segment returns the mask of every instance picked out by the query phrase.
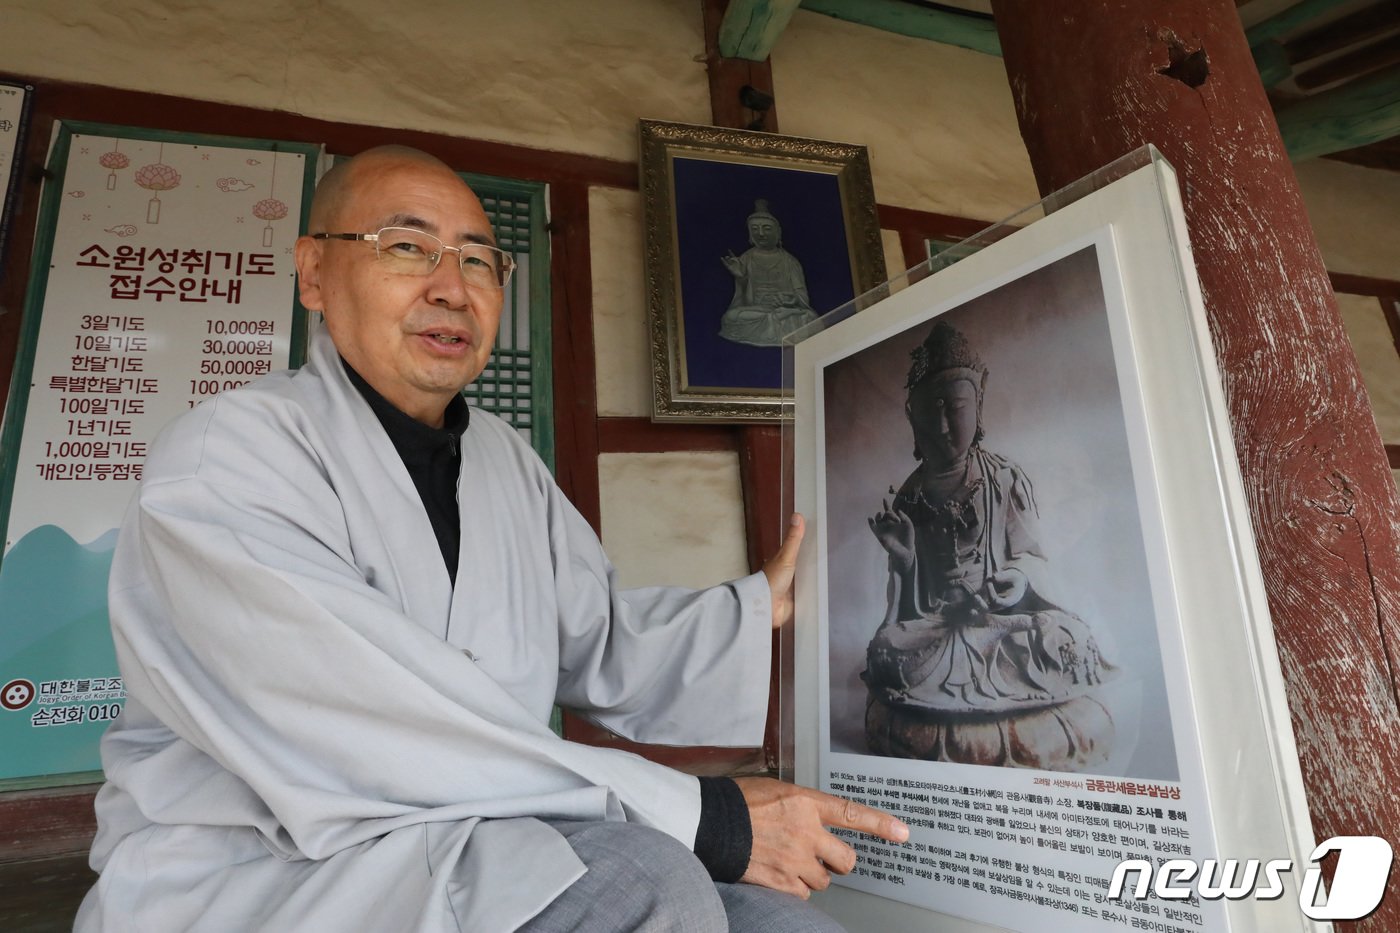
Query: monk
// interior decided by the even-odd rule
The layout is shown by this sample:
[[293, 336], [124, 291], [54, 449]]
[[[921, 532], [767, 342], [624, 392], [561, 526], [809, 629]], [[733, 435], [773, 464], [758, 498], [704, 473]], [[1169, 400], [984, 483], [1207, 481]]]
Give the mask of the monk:
[[415, 150], [386, 146], [334, 167], [321, 182], [295, 254], [302, 302], [318, 314], [306, 365], [216, 396], [173, 421], [154, 443], [115, 551], [109, 594], [111, 626], [129, 700], [101, 747], [107, 782], [96, 799], [99, 826], [90, 861], [101, 877], [82, 905], [77, 931], [493, 931], [732, 930], [831, 931], [836, 926], [802, 899], [854, 865], [854, 851], [825, 828], [835, 824], [902, 841], [908, 830], [887, 813], [768, 779], [698, 779], [620, 751], [566, 742], [548, 728], [554, 704], [570, 707], [632, 740], [678, 744], [760, 743], [766, 714], [771, 630], [792, 616], [791, 581], [803, 525], [797, 518], [779, 554], [757, 574], [713, 588], [620, 590], [597, 538], [526, 443], [503, 421], [466, 405], [460, 391], [487, 366], [513, 265], [473, 193], [446, 164]]

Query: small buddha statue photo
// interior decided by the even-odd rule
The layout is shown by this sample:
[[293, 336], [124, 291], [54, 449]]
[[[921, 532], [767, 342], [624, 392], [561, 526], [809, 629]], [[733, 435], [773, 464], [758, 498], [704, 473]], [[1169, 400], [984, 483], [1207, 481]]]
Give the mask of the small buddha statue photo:
[[983, 403], [989, 372], [965, 335], [940, 319], [913, 353], [907, 379], [905, 411], [913, 435], [915, 467], [897, 490], [893, 486], [867, 523], [887, 556], [886, 612], [867, 647], [865, 739], [871, 753], [890, 757], [1077, 772], [1101, 770], [1115, 749], [1115, 720], [1104, 686], [1122, 673], [1105, 651], [1090, 622], [1045, 597], [1048, 563], [1037, 534], [1038, 511], [1030, 478], [1015, 462], [984, 448]]
[[798, 259], [782, 247], [781, 227], [776, 217], [769, 212], [767, 200], [758, 199], [747, 221], [750, 248], [737, 257], [731, 251], [720, 260], [734, 279], [734, 292], [728, 308], [721, 319], [719, 335], [724, 339], [753, 346], [772, 347], [780, 346], [784, 335], [815, 320], [817, 316], [811, 307], [803, 269]]

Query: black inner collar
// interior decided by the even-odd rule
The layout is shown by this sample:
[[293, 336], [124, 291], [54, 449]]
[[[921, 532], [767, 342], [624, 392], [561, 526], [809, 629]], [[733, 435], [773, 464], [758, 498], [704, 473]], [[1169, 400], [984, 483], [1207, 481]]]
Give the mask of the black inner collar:
[[374, 412], [407, 469], [422, 502], [437, 539], [448, 573], [454, 584], [460, 546], [460, 519], [456, 495], [461, 463], [459, 440], [469, 427], [470, 410], [461, 394], [454, 395], [445, 410], [443, 428], [433, 428], [400, 411], [372, 387], [342, 358], [341, 363], [349, 379]]

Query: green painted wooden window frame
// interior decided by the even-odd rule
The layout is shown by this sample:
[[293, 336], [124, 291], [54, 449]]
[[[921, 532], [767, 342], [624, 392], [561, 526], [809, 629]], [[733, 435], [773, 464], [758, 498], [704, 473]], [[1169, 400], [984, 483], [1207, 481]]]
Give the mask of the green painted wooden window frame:
[[514, 257], [520, 269], [508, 286], [501, 324], [488, 366], [478, 379], [462, 391], [468, 402], [499, 416], [518, 429], [525, 430], [533, 447], [550, 470], [554, 470], [554, 446], [550, 277], [550, 257], [545, 204], [547, 191], [545, 184], [470, 173], [459, 173], [478, 195], [497, 235], [498, 245]]

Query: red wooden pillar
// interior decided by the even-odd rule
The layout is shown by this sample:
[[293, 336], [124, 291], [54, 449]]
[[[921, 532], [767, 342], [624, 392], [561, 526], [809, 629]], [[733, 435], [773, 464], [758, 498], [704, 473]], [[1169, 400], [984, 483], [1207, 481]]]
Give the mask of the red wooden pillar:
[[[1265, 577], [1316, 836], [1351, 834], [1400, 835], [1400, 735], [1395, 672], [1400, 661], [1400, 501], [1287, 155], [1249, 52], [1233, 0], [992, 0], [1021, 131], [1042, 193], [1050, 193], [1146, 142], [1155, 144], [1177, 170]], [[1400, 930], [1400, 898], [1390, 898], [1360, 929]]]
[[[748, 426], [739, 429], [739, 448], [750, 570], [755, 571], [780, 547], [786, 511], [783, 500], [781, 430], [776, 426]], [[702, 0], [702, 4], [713, 125], [731, 128], [745, 128], [761, 119], [764, 132], [777, 132], [776, 106], [756, 113], [741, 102], [741, 91], [746, 85], [771, 97], [773, 88], [770, 63], [722, 57], [718, 47], [718, 32], [729, 0]], [[770, 686], [770, 707], [764, 745], [768, 768], [777, 769], [780, 683], [779, 664], [775, 663]], [[785, 650], [790, 657], [791, 641], [775, 635], [773, 647], [776, 662]]]

